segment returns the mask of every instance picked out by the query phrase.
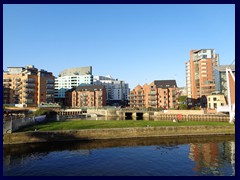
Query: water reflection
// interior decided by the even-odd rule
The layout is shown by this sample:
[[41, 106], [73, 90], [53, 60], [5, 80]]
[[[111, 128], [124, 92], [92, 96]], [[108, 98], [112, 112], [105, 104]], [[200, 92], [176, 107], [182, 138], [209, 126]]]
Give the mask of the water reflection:
[[198, 174], [207, 174], [220, 175], [224, 175], [222, 171], [226, 163], [230, 165], [231, 165], [232, 170], [232, 174], [230, 175], [235, 175], [235, 143], [232, 141], [226, 141], [222, 143], [214, 143], [214, 142], [198, 144], [190, 144], [190, 149], [189, 158], [195, 162], [195, 164], [194, 171]]
[[4, 175], [74, 175], [78, 176], [85, 175], [89, 176], [96, 175], [129, 175], [133, 176], [144, 175], [157, 175], [161, 176], [170, 175], [187, 175], [191, 176], [196, 175], [235, 175], [235, 141], [234, 136], [211, 136], [207, 138], [202, 137], [174, 138], [139, 138], [111, 140], [95, 140], [76, 142], [67, 142], [45, 143], [18, 145], [10, 145], [4, 146], [3, 165]]

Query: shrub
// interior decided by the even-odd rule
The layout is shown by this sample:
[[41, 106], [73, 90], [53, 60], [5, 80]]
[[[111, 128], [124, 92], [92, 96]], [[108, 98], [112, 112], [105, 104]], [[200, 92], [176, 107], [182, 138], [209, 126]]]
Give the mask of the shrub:
[[188, 108], [189, 107], [185, 104], [180, 104], [179, 106], [179, 110], [187, 110]]
[[197, 106], [193, 107], [192, 106], [191, 110], [201, 110], [201, 108]]

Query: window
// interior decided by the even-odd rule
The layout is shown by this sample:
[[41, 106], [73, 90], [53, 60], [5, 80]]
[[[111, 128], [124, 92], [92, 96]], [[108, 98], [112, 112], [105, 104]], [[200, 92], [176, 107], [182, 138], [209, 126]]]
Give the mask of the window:
[[217, 101], [217, 98], [215, 97], [214, 96], [213, 101]]
[[207, 58], [207, 55], [203, 55], [202, 58]]
[[217, 103], [212, 104], [214, 105], [214, 108], [217, 108]]

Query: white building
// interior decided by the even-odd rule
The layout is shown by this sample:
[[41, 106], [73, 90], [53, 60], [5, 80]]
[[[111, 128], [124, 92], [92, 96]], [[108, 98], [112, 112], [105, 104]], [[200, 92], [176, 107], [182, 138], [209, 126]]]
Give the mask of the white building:
[[[79, 86], [81, 84], [93, 84], [93, 79], [91, 68], [88, 68], [87, 69], [87, 74], [84, 74], [84, 75], [80, 72], [81, 68], [73, 68], [72, 72], [71, 69], [68, 69], [62, 72], [59, 76], [55, 78], [55, 93], [54, 95], [55, 99], [61, 98], [65, 98], [65, 92], [71, 88]], [[64, 74], [68, 74], [69, 75], [64, 75]], [[86, 68], [83, 69], [86, 70]], [[88, 69], [90, 70], [89, 72]], [[76, 72], [74, 71], [77, 70]], [[66, 73], [63, 73], [64, 72]]]
[[190, 66], [190, 62], [186, 62], [186, 89], [188, 98], [191, 98], [191, 93], [192, 95], [191, 88], [191, 71], [189, 70], [191, 70]]
[[98, 85], [104, 85], [106, 89], [107, 95], [107, 105], [126, 105], [128, 101], [130, 89], [129, 90], [129, 85], [124, 81], [112, 78], [111, 76], [94, 76], [93, 80], [93, 84]]

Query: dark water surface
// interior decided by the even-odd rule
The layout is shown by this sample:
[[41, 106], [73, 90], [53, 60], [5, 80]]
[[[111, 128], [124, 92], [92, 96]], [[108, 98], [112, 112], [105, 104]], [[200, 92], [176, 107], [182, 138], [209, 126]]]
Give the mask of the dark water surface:
[[3, 175], [6, 176], [183, 176], [203, 176], [207, 175], [214, 176], [235, 176], [235, 140], [234, 136], [211, 136], [209, 137], [190, 137], [168, 138], [159, 137], [151, 138], [120, 139], [116, 140], [99, 140], [76, 142], [45, 143], [16, 145], [10, 145], [4, 146], [3, 167]]

